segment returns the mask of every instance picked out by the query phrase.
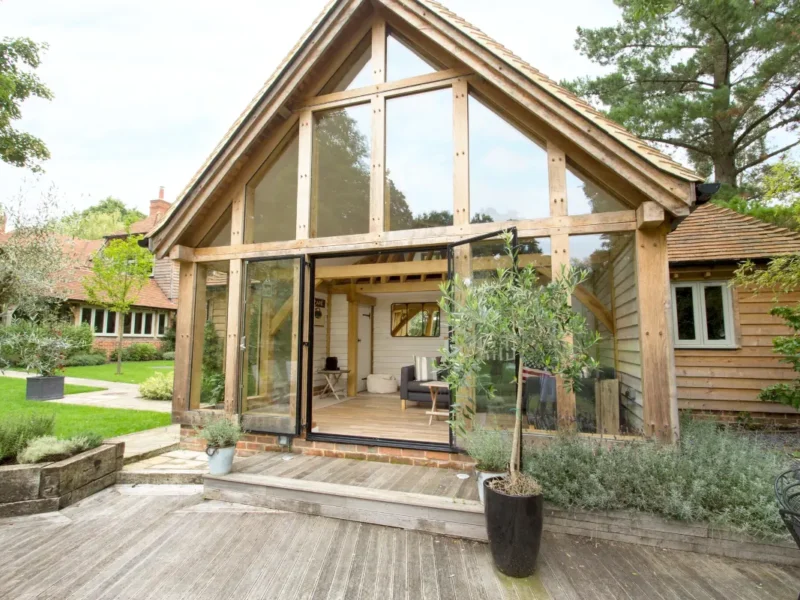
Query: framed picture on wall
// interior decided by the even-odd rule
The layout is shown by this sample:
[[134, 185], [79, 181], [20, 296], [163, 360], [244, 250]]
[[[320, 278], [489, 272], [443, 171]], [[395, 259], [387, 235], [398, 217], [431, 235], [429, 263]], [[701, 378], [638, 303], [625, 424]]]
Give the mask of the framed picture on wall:
[[327, 313], [328, 309], [327, 304], [327, 299], [315, 297], [314, 302], [314, 327], [325, 327], [327, 319]]

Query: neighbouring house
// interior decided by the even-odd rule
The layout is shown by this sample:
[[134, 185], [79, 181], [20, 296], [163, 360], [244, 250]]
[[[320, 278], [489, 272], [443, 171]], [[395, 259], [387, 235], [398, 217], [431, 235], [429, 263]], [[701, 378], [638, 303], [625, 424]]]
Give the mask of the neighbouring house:
[[[775, 256], [800, 253], [800, 233], [777, 227], [731, 210], [708, 203], [699, 207], [668, 236], [676, 371], [679, 408], [705, 412], [718, 419], [753, 419], [774, 423], [797, 423], [800, 413], [787, 405], [758, 401], [758, 392], [771, 384], [794, 380], [797, 375], [789, 364], [780, 361], [771, 349], [774, 337], [792, 333], [782, 320], [769, 314], [775, 296], [769, 292], [753, 293], [728, 283], [740, 262], [748, 259], [763, 265]], [[779, 305], [796, 305], [800, 298], [800, 293], [779, 294]]]
[[[60, 235], [63, 250], [74, 266], [65, 277], [65, 298], [73, 317], [75, 324], [86, 323], [94, 329], [94, 348], [110, 353], [116, 348], [119, 328], [123, 327], [123, 348], [138, 343], [151, 343], [160, 349], [166, 330], [174, 325], [177, 303], [177, 268], [171, 259], [156, 260], [153, 274], [139, 294], [131, 312], [121, 320], [119, 315], [101, 307], [90, 304], [82, 283], [91, 272], [91, 262], [94, 255], [111, 239], [127, 235], [127, 232], [116, 232], [100, 240], [86, 240]], [[163, 188], [160, 189], [159, 199], [151, 201], [149, 216], [130, 225], [130, 234], [143, 234], [153, 228], [166, 213], [170, 204], [163, 199]], [[14, 234], [5, 232], [5, 221], [0, 221], [0, 237]]]
[[[501, 232], [514, 231], [519, 247], [518, 264], [532, 265], [545, 282], [568, 265], [583, 266], [590, 274], [571, 299], [601, 340], [594, 351], [601, 368], [586, 374], [579, 391], [571, 393], [541, 365], [530, 365], [524, 396], [525, 434], [549, 436], [560, 427], [576, 427], [582, 434], [674, 440], [679, 430], [675, 363], [672, 343], [667, 233], [711, 193], [700, 176], [642, 142], [453, 13], [431, 0], [332, 0], [236, 122], [148, 238], [155, 255], [180, 263], [173, 418], [191, 436], [190, 424], [210, 409], [238, 417], [250, 436], [243, 452], [290, 444], [319, 453], [356, 445], [389, 455], [401, 448], [419, 460], [448, 460], [456, 446], [445, 416], [452, 401], [471, 404], [477, 421], [489, 427], [507, 427], [514, 421], [515, 355], [494, 356], [481, 375], [497, 389], [493, 398], [469, 391], [456, 399], [437, 387], [436, 358], [448, 342], [447, 325], [438, 307], [441, 285], [456, 274], [478, 282], [512, 260], [502, 256]], [[200, 401], [209, 384], [209, 338], [224, 384], [224, 402], [211, 406]]]

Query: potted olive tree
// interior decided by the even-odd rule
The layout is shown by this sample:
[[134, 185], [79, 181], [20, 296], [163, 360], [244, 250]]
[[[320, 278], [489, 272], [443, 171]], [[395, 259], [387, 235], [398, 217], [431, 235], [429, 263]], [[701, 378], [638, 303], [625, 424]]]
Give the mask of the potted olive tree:
[[26, 398], [30, 400], [49, 400], [63, 398], [65, 377], [56, 373], [62, 369], [71, 345], [60, 333], [57, 327], [47, 323], [41, 324], [30, 323], [22, 327], [16, 328], [15, 332], [6, 339], [4, 351], [13, 356], [16, 364], [38, 375], [26, 378]]
[[211, 475], [225, 475], [231, 471], [236, 445], [242, 434], [240, 426], [225, 417], [219, 417], [207, 421], [197, 433], [207, 442], [206, 452], [209, 458], [209, 471]]
[[[487, 480], [484, 484], [487, 531], [494, 563], [501, 572], [512, 577], [525, 577], [534, 573], [541, 538], [543, 514], [542, 490], [538, 483], [523, 472], [521, 463], [523, 396], [523, 368], [527, 366], [543, 369], [562, 379], [567, 390], [571, 391], [585, 369], [597, 366], [587, 352], [597, 341], [597, 335], [589, 335], [585, 319], [571, 308], [570, 299], [575, 289], [587, 276], [586, 272], [564, 269], [549, 281], [540, 281], [534, 266], [498, 268], [494, 276], [476, 282], [456, 276], [452, 282], [444, 286], [441, 304], [451, 329], [450, 347], [443, 349], [443, 363], [451, 389], [481, 391], [490, 399], [495, 395], [491, 382], [485, 381], [484, 366], [493, 356], [513, 352], [518, 358], [514, 428], [512, 432], [507, 476]], [[454, 405], [453, 422], [461, 425], [455, 427], [456, 435], [463, 434], [468, 452], [473, 442], [475, 414], [470, 402], [459, 402]], [[504, 234], [506, 253], [514, 266], [517, 249], [513, 245], [511, 233]]]

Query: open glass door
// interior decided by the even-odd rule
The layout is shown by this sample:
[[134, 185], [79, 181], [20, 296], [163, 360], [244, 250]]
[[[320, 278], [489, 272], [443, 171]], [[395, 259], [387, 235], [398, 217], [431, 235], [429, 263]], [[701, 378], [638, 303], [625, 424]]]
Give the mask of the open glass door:
[[241, 353], [240, 396], [239, 408], [243, 429], [276, 434], [299, 435], [301, 411], [301, 394], [302, 338], [305, 289], [303, 257], [296, 256], [245, 262], [244, 267], [243, 311], [240, 349]]
[[[513, 429], [515, 417], [517, 357], [511, 350], [507, 352], [498, 352], [496, 356], [489, 357], [477, 381], [470, 389], [452, 390], [455, 402], [464, 405], [470, 405], [474, 413], [474, 421], [485, 427], [492, 428]], [[516, 227], [501, 231], [494, 232], [448, 245], [448, 280], [452, 280], [456, 274], [466, 285], [475, 286], [496, 277], [498, 268], [508, 268], [516, 265], [517, 256], [509, 257], [501, 234], [509, 232], [513, 235], [512, 244], [517, 248], [517, 234]], [[451, 444], [457, 446], [451, 427]], [[495, 391], [491, 396], [487, 391], [491, 387]], [[449, 341], [452, 345], [452, 336]]]

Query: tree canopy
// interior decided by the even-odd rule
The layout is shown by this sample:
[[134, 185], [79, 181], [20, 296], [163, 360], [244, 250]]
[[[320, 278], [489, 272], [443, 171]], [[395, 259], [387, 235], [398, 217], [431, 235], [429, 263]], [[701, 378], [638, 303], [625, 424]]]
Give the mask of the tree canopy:
[[64, 234], [83, 239], [98, 239], [118, 231], [124, 230], [133, 223], [146, 218], [143, 213], [133, 208], [129, 208], [119, 199], [109, 196], [98, 203], [82, 211], [73, 213], [63, 218], [58, 225], [60, 231]]
[[[83, 286], [91, 303], [103, 306], [122, 315], [128, 314], [136, 301], [140, 292], [148, 281], [152, 271], [154, 259], [149, 250], [139, 244], [143, 236], [130, 235], [124, 238], [110, 240], [94, 257], [92, 261], [91, 273], [83, 282]], [[121, 372], [123, 328], [118, 326], [117, 373]]]
[[41, 139], [13, 127], [13, 123], [21, 118], [21, 104], [29, 98], [34, 97], [50, 100], [53, 96], [51, 91], [42, 83], [34, 72], [40, 66], [40, 53], [47, 48], [47, 44], [38, 44], [27, 38], [7, 38], [0, 39], [0, 160], [14, 166], [28, 168], [36, 172], [41, 170], [40, 163], [50, 157], [49, 150]]
[[614, 0], [622, 10], [621, 21], [613, 27], [579, 28], [576, 49], [596, 63], [615, 69], [604, 76], [580, 78], [564, 84], [608, 112], [610, 117], [644, 139], [674, 150], [683, 149], [698, 172], [736, 189], [741, 175], [800, 143], [795, 135], [773, 148], [768, 134], [796, 131], [800, 118], [800, 4], [794, 0]]

